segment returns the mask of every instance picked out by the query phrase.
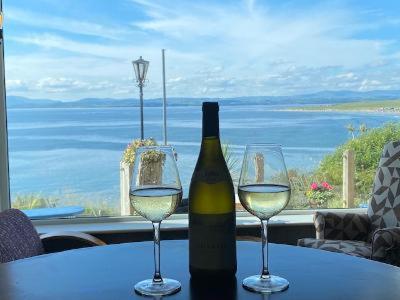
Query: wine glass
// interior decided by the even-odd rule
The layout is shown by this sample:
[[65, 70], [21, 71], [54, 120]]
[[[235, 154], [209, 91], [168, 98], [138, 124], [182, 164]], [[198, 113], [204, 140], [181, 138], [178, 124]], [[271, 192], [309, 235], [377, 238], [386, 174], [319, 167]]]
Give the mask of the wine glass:
[[173, 213], [181, 202], [182, 194], [182, 189], [176, 164], [173, 148], [169, 146], [151, 146], [149, 147], [139, 147], [136, 152], [130, 188], [130, 202], [136, 212], [148, 220], [152, 222], [154, 233], [154, 253], [155, 271], [153, 279], [149, 279], [138, 282], [135, 286], [135, 291], [141, 295], [152, 296], [156, 296], [169, 295], [178, 292], [181, 288], [181, 283], [173, 279], [162, 278], [160, 271], [160, 225], [162, 221]]
[[240, 202], [246, 210], [257, 217], [261, 220], [262, 234], [262, 257], [263, 265], [261, 274], [248, 277], [243, 280], [243, 287], [253, 292], [268, 293], [282, 291], [288, 288], [289, 283], [286, 279], [270, 274], [268, 268], [268, 247], [267, 232], [268, 220], [273, 216], [277, 214], [285, 208], [290, 198], [291, 190], [282, 151], [280, 145], [274, 144], [251, 144], [246, 146], [239, 182], [238, 191]]

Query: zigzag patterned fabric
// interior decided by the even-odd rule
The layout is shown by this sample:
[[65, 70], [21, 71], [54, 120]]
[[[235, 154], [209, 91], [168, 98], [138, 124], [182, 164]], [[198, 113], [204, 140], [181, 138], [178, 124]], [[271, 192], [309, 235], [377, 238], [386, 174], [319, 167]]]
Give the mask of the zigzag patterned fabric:
[[372, 243], [372, 255], [371, 255], [373, 259], [400, 266], [400, 227], [394, 227], [390, 228], [377, 229], [374, 233]]
[[339, 240], [348, 240], [367, 241], [368, 235], [370, 231], [370, 221], [367, 215], [365, 214], [346, 213], [317, 211], [314, 216], [314, 223], [316, 230], [316, 239]]
[[356, 256], [368, 258], [400, 266], [400, 141], [387, 143], [383, 150], [374, 181], [373, 192], [368, 209], [368, 214], [340, 213], [317, 211], [314, 216], [314, 223], [316, 230], [316, 235], [317, 239], [307, 238], [298, 240], [298, 245]]
[[362, 241], [340, 240], [324, 240], [309, 238], [305, 238], [298, 241], [298, 246], [312, 248], [334, 252], [342, 253], [350, 255], [359, 257], [368, 258], [371, 256], [371, 244]]
[[400, 226], [400, 141], [395, 142], [391, 142], [385, 145], [379, 164], [375, 178], [373, 188], [373, 192], [368, 209], [368, 215], [371, 221], [372, 232], [379, 228], [394, 227]]

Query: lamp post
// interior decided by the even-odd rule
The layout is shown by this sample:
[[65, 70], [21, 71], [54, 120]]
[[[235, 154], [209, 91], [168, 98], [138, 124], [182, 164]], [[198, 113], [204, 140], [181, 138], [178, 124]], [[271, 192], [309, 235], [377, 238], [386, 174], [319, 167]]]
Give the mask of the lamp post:
[[140, 90], [140, 108], [141, 128], [141, 140], [144, 140], [144, 133], [143, 112], [143, 88], [149, 64], [149, 61], [143, 60], [141, 55], [139, 59], [132, 62], [136, 78], [136, 81]]
[[162, 63], [163, 77], [162, 75], [163, 81], [163, 129], [164, 145], [167, 145], [167, 133], [166, 106], [166, 89], [165, 66], [165, 49], [162, 49]]

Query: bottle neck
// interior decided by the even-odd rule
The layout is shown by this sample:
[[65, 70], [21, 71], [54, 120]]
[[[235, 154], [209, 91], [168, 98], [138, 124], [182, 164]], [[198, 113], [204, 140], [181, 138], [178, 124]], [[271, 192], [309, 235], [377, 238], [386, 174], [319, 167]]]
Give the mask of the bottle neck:
[[219, 139], [219, 119], [218, 112], [216, 109], [215, 111], [211, 111], [203, 112], [202, 127], [202, 133], [203, 141], [205, 138], [209, 138], [213, 137]]
[[200, 150], [199, 161], [201, 161], [202, 166], [206, 168], [222, 168], [222, 165], [226, 164], [225, 163], [225, 161], [219, 138], [215, 137], [207, 137], [202, 139], [201, 148]]
[[218, 109], [207, 109], [209, 110], [203, 110], [202, 126], [203, 125], [201, 149], [201, 154], [202, 158], [211, 163], [220, 160], [222, 156], [223, 158], [222, 151], [219, 136], [219, 120]]
[[212, 137], [203, 137], [201, 145], [201, 151], [203, 155], [211, 157], [214, 157], [221, 152], [222, 152], [219, 137], [214, 137], [216, 136]]

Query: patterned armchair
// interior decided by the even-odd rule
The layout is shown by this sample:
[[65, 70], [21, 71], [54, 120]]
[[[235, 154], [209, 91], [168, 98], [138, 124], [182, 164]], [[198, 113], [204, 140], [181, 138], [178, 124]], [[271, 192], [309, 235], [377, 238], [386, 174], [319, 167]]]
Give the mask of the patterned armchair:
[[306, 238], [298, 240], [298, 246], [314, 248], [367, 258], [400, 266], [400, 148], [400, 141], [386, 143], [381, 157], [375, 177], [372, 197], [369, 204], [367, 214], [341, 213], [320, 211], [315, 213], [314, 218], [314, 223], [316, 230], [316, 239], [310, 238]]
[[30, 219], [23, 213], [19, 210], [15, 209], [10, 209], [0, 213], [0, 263], [3, 263], [19, 259], [30, 257], [47, 253], [61, 251], [70, 249], [94, 246], [105, 245], [102, 241], [88, 234], [71, 232], [67, 233], [52, 233], [39, 236]]

